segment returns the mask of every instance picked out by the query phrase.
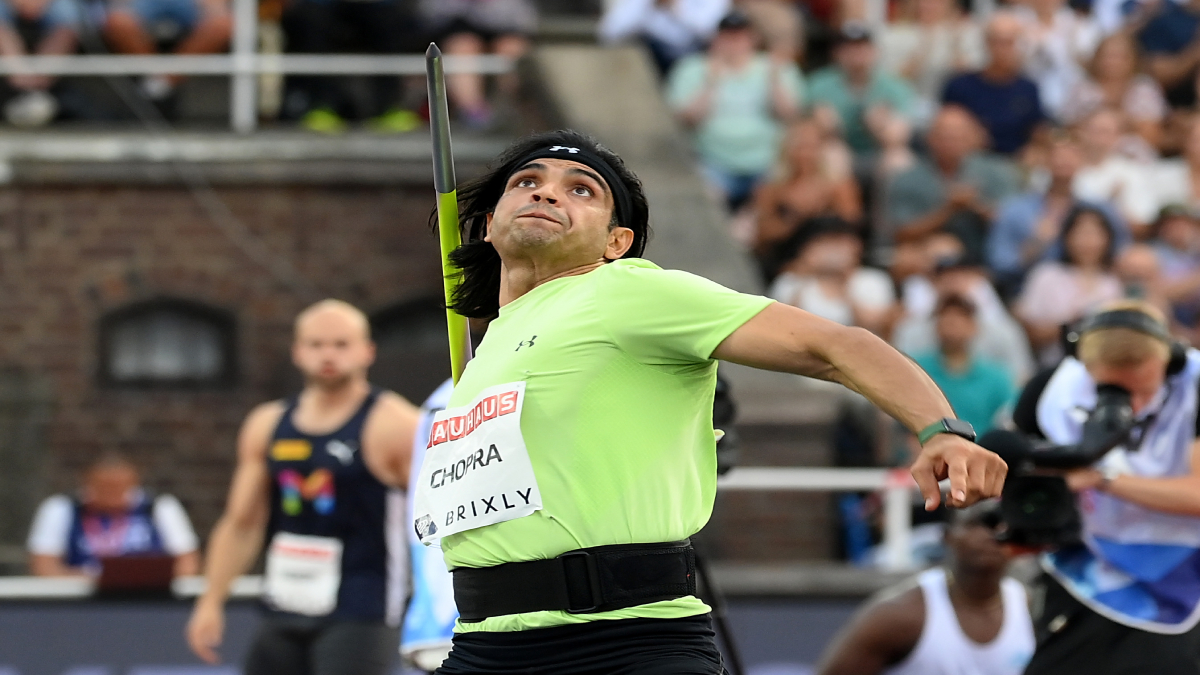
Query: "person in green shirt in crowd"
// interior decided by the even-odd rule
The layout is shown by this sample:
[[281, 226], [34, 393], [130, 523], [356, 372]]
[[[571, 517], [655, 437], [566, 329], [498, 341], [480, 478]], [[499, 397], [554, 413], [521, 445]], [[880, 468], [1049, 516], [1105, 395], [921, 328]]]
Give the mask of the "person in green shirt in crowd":
[[938, 351], [917, 356], [915, 360], [929, 375], [944, 393], [960, 418], [968, 422], [981, 434], [992, 429], [999, 414], [1012, 403], [1016, 393], [1012, 376], [1002, 365], [971, 355], [971, 345], [978, 332], [976, 317], [977, 310], [973, 301], [961, 295], [947, 295], [940, 299], [935, 312]]
[[854, 152], [860, 154], [879, 149], [879, 143], [873, 132], [883, 129], [883, 115], [897, 115], [911, 121], [914, 115], [916, 94], [907, 82], [877, 66], [877, 53], [869, 26], [861, 22], [846, 21], [837, 35], [834, 56], [835, 63], [812, 74], [809, 80], [808, 104], [812, 106], [828, 106], [836, 112], [842, 126], [843, 138]]
[[448, 408], [435, 416], [415, 493], [414, 528], [422, 543], [440, 543], [453, 577], [459, 621], [452, 651], [437, 673], [610, 673], [723, 673], [706, 606], [695, 595], [694, 559], [688, 539], [709, 519], [716, 490], [715, 435], [712, 414], [717, 359], [830, 380], [860, 392], [921, 436], [925, 447], [911, 470], [931, 510], [942, 501], [937, 480], [950, 478], [949, 505], [959, 506], [999, 494], [1007, 469], [1002, 459], [967, 440], [974, 437], [923, 370], [865, 329], [845, 327], [762, 297], [741, 294], [686, 272], [663, 270], [641, 257], [649, 235], [648, 206], [641, 183], [615, 154], [579, 132], [557, 131], [520, 139], [499, 157], [493, 170], [457, 190], [465, 243], [450, 256], [462, 279], [451, 306], [462, 315], [491, 321], [486, 335], [453, 392]]
[[746, 15], [736, 11], [723, 18], [707, 52], [684, 57], [672, 69], [666, 86], [666, 99], [678, 119], [693, 132], [695, 147], [706, 179], [723, 194], [730, 210], [735, 210], [749, 199], [755, 187], [777, 162], [786, 123], [796, 117], [801, 108], [804, 88], [803, 76], [795, 63], [781, 61], [758, 48], [759, 38]]

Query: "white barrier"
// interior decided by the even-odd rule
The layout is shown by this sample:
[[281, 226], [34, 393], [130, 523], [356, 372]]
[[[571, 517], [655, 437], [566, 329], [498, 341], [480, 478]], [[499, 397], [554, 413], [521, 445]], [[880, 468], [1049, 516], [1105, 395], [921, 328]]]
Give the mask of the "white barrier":
[[[888, 571], [904, 571], [914, 568], [910, 547], [912, 491], [917, 487], [905, 469], [785, 467], [739, 467], [718, 479], [718, 489], [722, 491], [867, 491], [884, 493], [884, 569]], [[0, 600], [59, 599], [86, 598], [94, 592], [94, 580], [84, 578], [0, 577]], [[231, 596], [237, 598], [258, 598], [262, 591], [262, 580], [260, 576], [249, 575], [238, 578], [231, 588]], [[175, 595], [184, 598], [195, 597], [203, 591], [205, 584], [203, 577], [183, 577], [175, 580], [171, 589]]]
[[718, 480], [718, 489], [726, 491], [868, 491], [884, 493], [883, 568], [888, 571], [903, 571], [915, 568], [911, 552], [911, 520], [912, 492], [917, 486], [906, 469], [780, 467], [738, 467]]
[[[90, 597], [95, 590], [95, 579], [80, 577], [66, 577], [0, 576], [0, 600], [35, 600], [78, 599]], [[248, 575], [237, 578], [231, 586], [231, 597], [241, 599], [254, 599], [261, 596], [263, 587], [262, 576]], [[172, 584], [172, 592], [179, 598], [192, 598], [198, 596], [206, 586], [203, 576], [178, 577]]]

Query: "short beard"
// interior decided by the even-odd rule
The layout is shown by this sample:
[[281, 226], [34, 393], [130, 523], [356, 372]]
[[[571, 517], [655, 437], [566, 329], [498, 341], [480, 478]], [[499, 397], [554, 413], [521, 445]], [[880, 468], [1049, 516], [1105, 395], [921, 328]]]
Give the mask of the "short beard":
[[311, 376], [306, 376], [306, 386], [313, 387], [327, 391], [334, 391], [342, 389], [346, 387], [355, 379], [355, 375], [351, 373], [345, 373], [329, 377]]

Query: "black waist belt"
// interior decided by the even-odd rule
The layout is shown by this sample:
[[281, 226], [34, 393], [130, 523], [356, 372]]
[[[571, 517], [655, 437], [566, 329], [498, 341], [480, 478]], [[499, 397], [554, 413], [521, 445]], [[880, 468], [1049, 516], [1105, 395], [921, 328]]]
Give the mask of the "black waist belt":
[[696, 592], [694, 551], [688, 540], [654, 544], [609, 545], [569, 551], [553, 559], [503, 564], [485, 568], [460, 568], [453, 570], [454, 595], [462, 622], [477, 622], [490, 617], [538, 611], [564, 611], [572, 613], [589, 613], [613, 610], [692, 595]]

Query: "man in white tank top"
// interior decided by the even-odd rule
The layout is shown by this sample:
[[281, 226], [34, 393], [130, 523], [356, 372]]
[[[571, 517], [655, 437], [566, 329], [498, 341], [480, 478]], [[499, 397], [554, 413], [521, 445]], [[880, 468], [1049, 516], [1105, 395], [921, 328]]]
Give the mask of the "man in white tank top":
[[1004, 576], [1010, 556], [994, 537], [998, 519], [993, 501], [951, 512], [945, 538], [950, 555], [946, 568], [931, 569], [899, 587], [886, 590], [858, 614], [829, 646], [816, 673], [820, 675], [1020, 675], [1034, 650], [1034, 636], [1024, 589], [1018, 581]]

